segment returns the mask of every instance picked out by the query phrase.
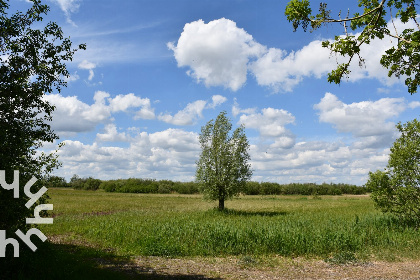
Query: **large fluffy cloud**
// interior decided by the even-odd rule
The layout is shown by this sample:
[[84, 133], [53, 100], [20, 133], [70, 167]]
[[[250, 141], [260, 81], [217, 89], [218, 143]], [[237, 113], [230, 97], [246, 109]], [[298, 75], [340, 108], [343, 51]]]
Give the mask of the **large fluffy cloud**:
[[303, 77], [314, 76], [318, 78], [332, 70], [336, 64], [335, 60], [330, 59], [330, 55], [329, 51], [321, 46], [321, 41], [314, 41], [300, 50], [288, 53], [282, 49], [271, 48], [266, 52], [257, 60], [250, 64], [250, 69], [255, 76], [259, 85], [268, 86], [272, 87], [274, 91], [291, 91], [296, 85], [302, 81]]
[[[187, 73], [199, 82], [203, 82], [207, 86], [223, 86], [237, 92], [246, 82], [248, 73], [252, 73], [259, 85], [270, 87], [274, 92], [285, 91], [290, 91], [306, 77], [313, 77], [320, 78], [337, 67], [337, 63], [348, 62], [346, 58], [332, 55], [328, 49], [322, 47], [321, 41], [315, 40], [299, 50], [288, 52], [284, 50], [270, 47], [259, 44], [244, 29], [237, 27], [236, 22], [223, 18], [206, 23], [201, 20], [186, 24], [176, 45], [168, 42], [168, 47], [173, 51], [179, 67], [190, 67]], [[401, 81], [396, 78], [389, 78], [387, 69], [383, 68], [379, 62], [386, 49], [396, 44], [395, 40], [382, 40], [376, 39], [371, 41], [369, 45], [364, 45], [360, 52], [364, 62], [363, 67], [359, 66], [358, 59], [354, 59], [350, 67], [351, 73], [348, 81], [357, 81], [361, 79], [377, 79], [383, 84], [388, 86]], [[403, 24], [398, 21], [394, 22], [401, 28], [410, 28], [413, 23]], [[390, 22], [388, 28], [394, 29]]]
[[186, 24], [176, 45], [172, 43], [168, 43], [168, 47], [173, 51], [179, 67], [188, 66], [192, 69], [187, 73], [199, 82], [203, 82], [207, 86], [223, 86], [234, 91], [238, 90], [246, 81], [248, 63], [251, 58], [260, 56], [265, 48], [259, 44], [244, 30], [237, 27], [235, 22], [224, 18], [212, 21], [207, 24], [200, 20]]

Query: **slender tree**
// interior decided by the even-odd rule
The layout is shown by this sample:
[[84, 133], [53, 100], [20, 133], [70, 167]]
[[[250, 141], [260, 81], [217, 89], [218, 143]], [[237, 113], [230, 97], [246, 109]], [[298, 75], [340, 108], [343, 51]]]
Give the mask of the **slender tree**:
[[206, 199], [219, 201], [219, 210], [224, 210], [224, 201], [240, 194], [246, 183], [252, 176], [252, 171], [249, 163], [250, 157], [248, 152], [249, 148], [249, 144], [245, 134], [244, 126], [242, 125], [235, 130], [230, 134], [232, 127], [230, 121], [226, 116], [226, 112], [222, 111], [218, 116], [215, 121], [211, 120], [206, 125], [202, 127], [199, 139], [202, 150], [199, 160], [197, 162], [196, 179], [200, 186], [204, 194]]
[[[320, 3], [318, 14], [313, 15], [309, 0], [291, 0], [286, 7], [285, 14], [287, 18], [293, 25], [295, 32], [300, 25], [306, 31], [309, 25], [311, 28], [311, 32], [319, 28], [323, 25], [332, 24], [342, 24], [344, 31], [341, 36], [336, 36], [334, 42], [326, 41], [322, 43], [323, 47], [329, 48], [332, 52], [348, 58], [347, 62], [338, 65], [328, 76], [328, 81], [339, 84], [342, 78], [350, 74], [349, 66], [352, 60], [357, 57], [361, 66], [364, 64], [364, 58], [360, 56], [360, 51], [364, 45], [369, 44], [373, 39], [377, 38], [382, 39], [386, 37], [397, 39], [397, 45], [388, 49], [379, 62], [389, 70], [388, 76], [396, 75], [396, 77], [405, 76], [405, 83], [410, 94], [416, 93], [420, 83], [420, 25], [417, 14], [418, 5], [415, 0], [358, 0], [359, 7], [363, 7], [363, 14], [355, 13], [350, 17], [350, 11], [344, 12], [340, 11], [337, 18], [332, 18], [326, 3]], [[407, 28], [402, 31], [397, 29], [395, 22], [397, 18], [404, 23], [412, 21], [414, 28]], [[358, 35], [351, 33], [350, 30], [362, 30]]]

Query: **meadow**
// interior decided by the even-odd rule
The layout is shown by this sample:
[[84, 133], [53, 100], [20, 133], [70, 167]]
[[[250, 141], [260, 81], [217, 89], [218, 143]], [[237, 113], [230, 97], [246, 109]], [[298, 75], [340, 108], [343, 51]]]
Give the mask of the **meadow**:
[[110, 251], [117, 256], [129, 258], [135, 256], [190, 257], [250, 256], [252, 258], [274, 255], [322, 259], [326, 261], [340, 263], [373, 260], [383, 260], [420, 259], [420, 235], [418, 230], [410, 225], [377, 211], [368, 195], [312, 196], [291, 195], [285, 196], [241, 196], [226, 203], [227, 210], [222, 212], [215, 209], [217, 203], [204, 201], [200, 195], [111, 193], [101, 191], [90, 191], [66, 189], [49, 189], [50, 202], [54, 204], [54, 224], [41, 226], [42, 232], [53, 239], [58, 238], [65, 243], [83, 244], [104, 251]]

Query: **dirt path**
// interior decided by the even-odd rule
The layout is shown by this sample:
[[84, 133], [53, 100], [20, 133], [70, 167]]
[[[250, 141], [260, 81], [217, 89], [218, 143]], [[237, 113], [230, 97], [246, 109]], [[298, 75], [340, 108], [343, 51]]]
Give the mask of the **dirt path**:
[[[289, 258], [278, 256], [268, 256], [255, 259], [251, 257], [199, 257], [177, 258], [151, 257], [138, 256], [124, 261], [112, 259], [95, 258], [98, 267], [124, 272], [133, 279], [187, 279], [191, 280], [200, 279], [252, 280], [257, 279], [262, 280], [317, 279], [334, 280], [338, 279], [359, 280], [372, 279], [379, 280], [409, 280], [420, 279], [420, 260], [409, 260], [394, 262], [375, 261], [364, 263], [341, 265], [333, 265], [321, 260], [310, 260], [303, 258]], [[60, 244], [69, 244], [84, 247], [95, 248], [92, 244], [78, 240], [69, 241], [61, 235], [50, 238], [51, 243]]]
[[181, 276], [192, 275], [200, 275], [195, 279], [227, 279], [231, 280], [244, 279], [259, 279], [263, 280], [268, 279], [354, 279], [420, 279], [420, 261], [390, 262], [373, 262], [365, 264], [351, 265], [331, 265], [323, 261], [317, 260], [293, 259], [288, 259], [280, 257], [276, 260], [271, 259], [269, 267], [261, 263], [255, 264], [245, 264], [243, 259], [233, 258], [199, 258], [177, 259], [170, 259], [155, 257], [139, 257], [134, 259], [134, 266], [152, 268], [149, 273], [153, 274], [168, 275], [171, 279], [177, 275]]

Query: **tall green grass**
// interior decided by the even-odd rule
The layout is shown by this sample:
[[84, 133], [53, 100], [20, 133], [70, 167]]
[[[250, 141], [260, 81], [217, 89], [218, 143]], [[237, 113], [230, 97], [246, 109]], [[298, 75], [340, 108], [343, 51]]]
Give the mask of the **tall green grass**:
[[274, 254], [285, 256], [329, 257], [344, 252], [363, 258], [391, 259], [400, 258], [420, 258], [420, 235], [418, 230], [393, 218], [375, 210], [368, 196], [330, 196], [319, 199], [303, 196], [247, 196], [225, 203], [228, 210], [221, 212], [213, 208], [215, 204], [204, 202], [200, 195], [175, 195], [121, 194], [51, 189], [50, 194], [54, 208], [55, 217], [53, 225], [45, 225], [42, 229], [46, 235], [64, 235], [74, 239], [82, 239], [101, 248], [110, 248], [120, 255], [187, 256], [265, 255]]

